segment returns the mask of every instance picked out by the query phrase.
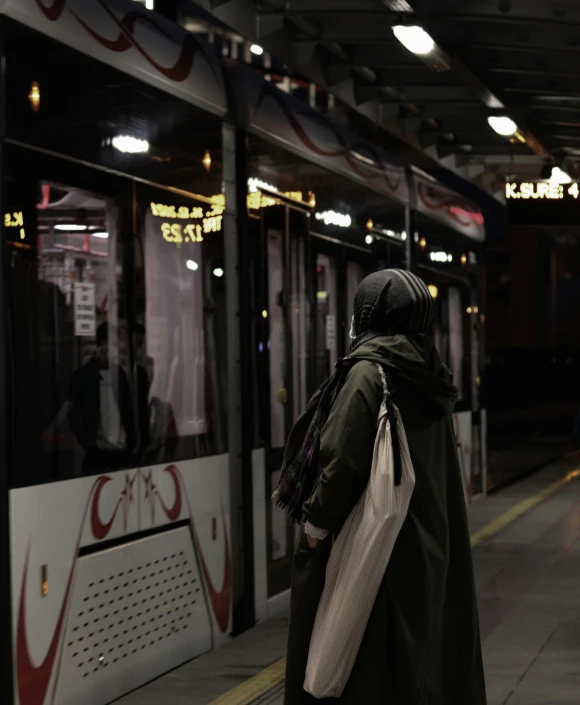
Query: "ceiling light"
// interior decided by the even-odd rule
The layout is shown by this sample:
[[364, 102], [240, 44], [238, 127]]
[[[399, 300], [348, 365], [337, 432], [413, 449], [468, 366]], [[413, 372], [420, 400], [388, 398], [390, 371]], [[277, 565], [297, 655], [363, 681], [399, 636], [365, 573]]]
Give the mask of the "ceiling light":
[[277, 191], [276, 187], [269, 184], [255, 177], [248, 178], [248, 189], [250, 193], [254, 193], [260, 190]]
[[37, 81], [32, 82], [29, 94], [29, 101], [34, 112], [38, 112], [40, 109], [40, 89]]
[[109, 235], [108, 232], [100, 231], [96, 232], [92, 232], [90, 233], [92, 237], [94, 237], [102, 239], [108, 239]]
[[224, 273], [224, 270], [221, 268], [215, 268], [213, 271], [214, 276], [218, 277], [219, 278], [223, 277]]
[[448, 262], [452, 262], [453, 258], [451, 254], [441, 251], [435, 251], [429, 253], [429, 257], [432, 262], [438, 262], [443, 263]]
[[252, 44], [250, 48], [251, 53], [252, 53], [257, 56], [259, 56], [263, 55], [264, 51], [264, 49], [260, 46], [256, 44]]
[[368, 245], [372, 245], [374, 239], [372, 235], [371, 236], [370, 234], [365, 237], [365, 243]]
[[112, 138], [112, 144], [114, 148], [123, 153], [135, 154], [140, 153], [145, 153], [149, 151], [150, 146], [148, 140], [140, 139], [127, 135], [118, 135]]
[[488, 116], [488, 123], [496, 133], [502, 136], [513, 136], [518, 130], [516, 123], [507, 116]]
[[417, 55], [421, 56], [431, 53], [435, 47], [435, 43], [431, 36], [422, 28], [419, 26], [397, 25], [393, 27], [393, 31], [396, 37], [408, 50]]
[[333, 225], [346, 228], [351, 226], [352, 220], [350, 215], [340, 213], [333, 211], [323, 211], [325, 212], [315, 214], [315, 219], [323, 221], [325, 225]]
[[67, 224], [59, 223], [54, 225], [54, 229], [71, 232], [80, 231], [87, 231], [87, 225], [73, 224]]
[[207, 173], [209, 173], [211, 169], [212, 161], [210, 152], [207, 149], [202, 160], [202, 163]]
[[186, 263], [186, 267], [191, 271], [196, 271], [199, 267], [198, 263], [192, 260], [187, 260]]
[[552, 167], [551, 175], [549, 181], [553, 183], [561, 184], [568, 183], [572, 183], [572, 178], [563, 170], [557, 166]]

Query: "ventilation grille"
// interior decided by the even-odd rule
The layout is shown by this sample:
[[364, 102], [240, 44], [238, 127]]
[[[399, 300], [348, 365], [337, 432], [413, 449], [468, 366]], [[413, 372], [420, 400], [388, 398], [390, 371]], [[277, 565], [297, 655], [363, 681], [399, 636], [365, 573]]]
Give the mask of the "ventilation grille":
[[[184, 527], [124, 546], [83, 558], [78, 561], [76, 588], [71, 609], [63, 657], [63, 679], [59, 685], [59, 702], [105, 703], [196, 655], [211, 648], [211, 629], [189, 531]], [[100, 690], [96, 682], [102, 684], [103, 696], [89, 699], [87, 693], [94, 695]]]
[[75, 615], [76, 626], [72, 630], [72, 638], [66, 646], [73, 650], [72, 658], [77, 668], [82, 668], [84, 677], [158, 643], [182, 630], [191, 628], [192, 611], [200, 592], [189, 561], [181, 551], [110, 576], [88, 584], [89, 595], [83, 599], [83, 609]]

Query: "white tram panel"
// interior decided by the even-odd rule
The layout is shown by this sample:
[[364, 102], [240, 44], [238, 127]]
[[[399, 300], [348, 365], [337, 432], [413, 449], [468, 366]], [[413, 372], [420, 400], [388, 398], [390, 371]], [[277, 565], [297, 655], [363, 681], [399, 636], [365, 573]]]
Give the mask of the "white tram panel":
[[188, 660], [211, 649], [211, 624], [204, 600], [190, 529], [183, 527], [82, 558], [77, 561], [76, 573], [54, 705], [100, 705], [115, 699]]
[[[166, 637], [158, 645], [168, 652], [169, 664], [156, 656], [153, 660], [161, 669], [136, 670], [129, 655], [104, 668], [108, 678], [119, 683], [120, 693], [128, 682], [134, 688], [192, 657], [219, 645], [230, 637], [232, 564], [229, 511], [229, 455], [217, 456], [11, 490], [11, 569], [15, 700], [19, 705], [53, 705], [55, 688], [59, 698], [67, 698], [78, 672], [72, 669], [71, 662], [80, 663], [76, 650], [67, 645], [82, 636], [76, 623], [80, 611], [78, 601], [100, 592], [89, 583], [109, 578], [133, 623], [140, 609], [129, 608], [135, 601], [134, 585], [121, 583], [118, 590], [115, 577], [125, 570], [135, 570], [144, 562], [141, 560], [141, 550], [149, 557], [141, 569], [145, 588], [153, 580], [149, 593], [158, 595], [156, 609], [163, 608], [164, 596], [150, 591], [163, 589], [154, 575], [146, 575], [147, 563], [166, 557], [169, 564], [180, 542], [186, 543], [178, 552], [184, 551], [196, 601], [191, 616], [195, 637], [186, 630]], [[99, 685], [99, 672], [81, 678], [90, 688], [91, 702], [102, 704], [111, 700]], [[131, 538], [137, 532], [166, 526], [166, 533], [135, 541]], [[86, 626], [87, 640], [83, 647], [94, 651], [103, 644]], [[114, 622], [103, 600], [87, 608], [109, 615], [106, 627]], [[98, 551], [99, 542], [126, 539], [120, 547]], [[79, 550], [93, 545], [98, 552], [85, 556], [79, 555]], [[170, 526], [177, 521], [185, 523], [177, 529]], [[106, 656], [102, 653], [91, 653], [87, 658]], [[173, 649], [183, 638], [186, 646]], [[156, 650], [156, 644], [150, 645], [150, 654]]]

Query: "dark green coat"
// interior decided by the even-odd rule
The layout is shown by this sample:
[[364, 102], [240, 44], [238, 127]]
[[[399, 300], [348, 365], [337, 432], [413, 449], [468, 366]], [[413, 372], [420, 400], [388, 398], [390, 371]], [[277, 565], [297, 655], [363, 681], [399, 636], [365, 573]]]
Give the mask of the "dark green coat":
[[294, 559], [285, 705], [311, 705], [316, 702], [339, 703], [346, 705], [485, 705], [486, 699], [471, 552], [463, 487], [451, 417], [456, 395], [449, 372], [442, 364], [435, 348], [426, 337], [375, 337], [351, 354], [359, 360], [351, 370], [322, 432], [320, 456], [320, 477], [315, 491], [305, 507], [305, 517], [315, 525], [337, 533], [368, 483], [382, 395], [381, 380], [374, 361], [385, 364], [390, 388], [403, 418], [417, 482], [410, 506], [383, 581], [349, 682], [342, 698], [317, 701], [302, 690], [311, 632], [324, 581], [325, 569], [331, 546], [329, 537], [310, 550], [301, 531]]

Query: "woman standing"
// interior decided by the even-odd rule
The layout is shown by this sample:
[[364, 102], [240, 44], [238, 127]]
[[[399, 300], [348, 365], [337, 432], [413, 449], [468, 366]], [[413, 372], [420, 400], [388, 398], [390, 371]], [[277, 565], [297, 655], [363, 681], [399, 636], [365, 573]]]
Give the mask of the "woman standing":
[[356, 294], [351, 353], [337, 364], [337, 371], [314, 396], [293, 429], [286, 448], [281, 483], [274, 497], [302, 524], [293, 565], [292, 598], [284, 705], [311, 705], [317, 701], [303, 690], [310, 640], [332, 542], [365, 489], [369, 478], [383, 389], [377, 362], [386, 372], [390, 392], [402, 416], [417, 482], [408, 511], [373, 608], [355, 665], [342, 697], [327, 702], [345, 705], [485, 705], [486, 699], [470, 542], [463, 487], [451, 417], [458, 392], [427, 333], [432, 321], [435, 303], [424, 283], [410, 272], [389, 269], [372, 274], [362, 282]]

